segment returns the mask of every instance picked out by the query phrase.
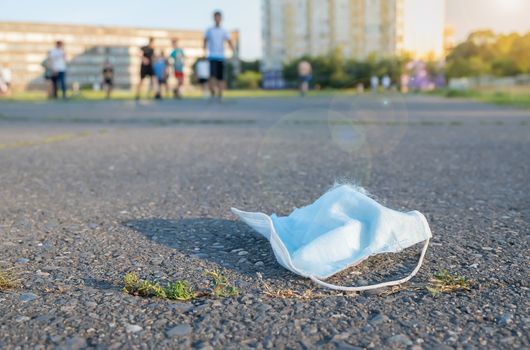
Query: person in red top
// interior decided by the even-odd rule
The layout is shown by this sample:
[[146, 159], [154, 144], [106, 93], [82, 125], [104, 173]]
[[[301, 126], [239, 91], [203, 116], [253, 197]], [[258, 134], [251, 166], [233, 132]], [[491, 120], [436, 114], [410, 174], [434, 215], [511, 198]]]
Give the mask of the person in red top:
[[170, 58], [173, 64], [173, 68], [175, 77], [177, 81], [177, 84], [174, 90], [174, 98], [182, 98], [181, 91], [184, 81], [184, 61], [185, 57], [184, 50], [179, 47], [178, 40], [177, 38], [172, 40], [173, 50], [170, 55]]

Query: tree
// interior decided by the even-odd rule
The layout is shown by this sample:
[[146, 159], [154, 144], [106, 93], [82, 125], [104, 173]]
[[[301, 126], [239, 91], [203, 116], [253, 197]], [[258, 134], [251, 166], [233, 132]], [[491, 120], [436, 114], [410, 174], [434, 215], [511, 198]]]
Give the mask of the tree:
[[522, 73], [522, 72], [517, 65], [514, 59], [510, 57], [500, 57], [492, 62], [491, 69], [492, 74], [499, 77], [508, 76], [513, 76]]
[[248, 71], [259, 72], [260, 72], [260, 60], [249, 61], [241, 60], [240, 61], [241, 73], [244, 73]]
[[353, 79], [346, 73], [345, 68], [345, 61], [343, 55], [342, 49], [336, 47], [331, 53], [329, 57], [329, 62], [328, 62], [330, 74], [329, 79], [329, 86], [337, 88], [344, 88], [353, 85]]
[[530, 72], [530, 33], [523, 36], [516, 33], [505, 35], [497, 35], [489, 30], [482, 30], [470, 34], [466, 41], [456, 46], [447, 58], [447, 72], [450, 77], [457, 77], [476, 76], [488, 74], [492, 74], [498, 76], [510, 76]]
[[370, 77], [374, 74], [375, 68], [374, 64], [368, 61], [352, 60], [347, 60], [345, 66], [346, 64], [345, 70], [352, 82], [352, 87], [358, 84], [362, 84], [367, 87], [370, 83]]
[[405, 64], [410, 59], [406, 57], [388, 57], [379, 59], [374, 55], [370, 55], [366, 60], [345, 59], [341, 49], [334, 49], [329, 55], [315, 57], [305, 56], [294, 60], [284, 65], [283, 74], [285, 80], [294, 86], [298, 81], [298, 65], [300, 61], [305, 60], [309, 62], [312, 66], [313, 72], [313, 83], [324, 88], [346, 88], [355, 87], [358, 83], [369, 87], [371, 75], [375, 75], [382, 76], [388, 74], [394, 82], [399, 82]]
[[258, 72], [252, 70], [248, 70], [238, 75], [236, 79], [236, 86], [237, 88], [246, 89], [258, 89], [261, 83], [262, 75]]

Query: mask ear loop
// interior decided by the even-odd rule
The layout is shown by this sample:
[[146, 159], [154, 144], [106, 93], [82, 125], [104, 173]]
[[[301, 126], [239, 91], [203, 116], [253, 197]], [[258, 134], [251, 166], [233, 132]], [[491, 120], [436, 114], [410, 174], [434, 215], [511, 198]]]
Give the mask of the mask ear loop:
[[340, 286], [332, 284], [327, 283], [313, 276], [308, 276], [312, 281], [321, 286], [334, 290], [350, 292], [357, 292], [376, 289], [386, 287], [398, 285], [406, 282], [416, 275], [420, 268], [424, 260], [425, 255], [427, 250], [430, 239], [427, 239], [424, 245], [417, 265], [413, 271], [406, 277], [402, 279], [391, 281], [381, 283], [372, 285], [365, 286], [351, 287]]

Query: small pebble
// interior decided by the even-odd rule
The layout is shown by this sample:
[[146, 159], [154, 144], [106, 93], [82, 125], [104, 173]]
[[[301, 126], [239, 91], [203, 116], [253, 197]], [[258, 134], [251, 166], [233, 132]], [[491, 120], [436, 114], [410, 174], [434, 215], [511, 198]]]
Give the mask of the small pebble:
[[513, 322], [513, 317], [511, 314], [507, 313], [498, 318], [497, 323], [498, 324], [501, 326], [505, 326]]
[[66, 340], [66, 345], [67, 349], [72, 350], [76, 350], [85, 349], [87, 346], [87, 340], [81, 337], [73, 337]]
[[26, 316], [18, 315], [20, 316], [16, 316], [15, 319], [16, 322], [24, 322], [30, 320], [30, 318]]
[[181, 324], [179, 325], [174, 327], [166, 331], [166, 336], [171, 337], [180, 336], [178, 337], [189, 335], [192, 331], [192, 327], [187, 324]]
[[127, 326], [126, 324], [126, 332], [131, 333], [136, 333], [141, 331], [144, 329], [141, 326], [137, 325], [128, 324]]
[[391, 346], [399, 346], [397, 345], [405, 346], [409, 346], [413, 345], [413, 344], [409, 337], [403, 334], [397, 334], [387, 339], [387, 343]]
[[387, 315], [382, 314], [378, 314], [371, 318], [372, 319], [368, 322], [373, 325], [377, 325], [385, 323], [390, 322], [390, 320]]
[[34, 300], [38, 298], [38, 296], [36, 294], [32, 293], [22, 293], [20, 296], [20, 301], [25, 302], [29, 302]]

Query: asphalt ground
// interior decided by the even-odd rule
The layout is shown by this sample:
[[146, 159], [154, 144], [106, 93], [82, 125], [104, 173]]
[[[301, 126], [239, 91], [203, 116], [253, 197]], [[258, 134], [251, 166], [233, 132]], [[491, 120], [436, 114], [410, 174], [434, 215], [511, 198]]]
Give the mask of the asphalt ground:
[[[344, 349], [369, 348], [492, 348], [529, 348], [530, 112], [434, 97], [387, 95], [301, 98], [231, 99], [219, 104], [201, 100], [126, 102], [98, 102], [0, 103], [0, 267], [14, 270], [22, 280], [19, 288], [0, 292], [0, 349], [156, 348], [239, 349], [243, 348]], [[322, 289], [282, 268], [276, 261], [269, 244], [231, 214], [229, 208], [284, 214], [312, 202], [337, 182], [361, 185], [380, 203], [397, 210], [418, 210], [426, 215], [434, 235], [424, 264], [416, 277], [399, 288], [347, 294]], [[223, 298], [204, 297], [187, 302], [137, 297], [123, 292], [123, 275], [134, 270], [141, 278], [161, 281], [187, 280], [195, 289], [209, 289], [208, 270], [219, 270], [239, 289], [239, 296]], [[415, 246], [401, 253], [374, 257], [329, 279], [341, 285], [361, 285], [403, 277], [414, 267], [420, 248]], [[435, 274], [445, 270], [452, 276], [464, 276], [470, 289], [433, 295], [426, 288]]]

